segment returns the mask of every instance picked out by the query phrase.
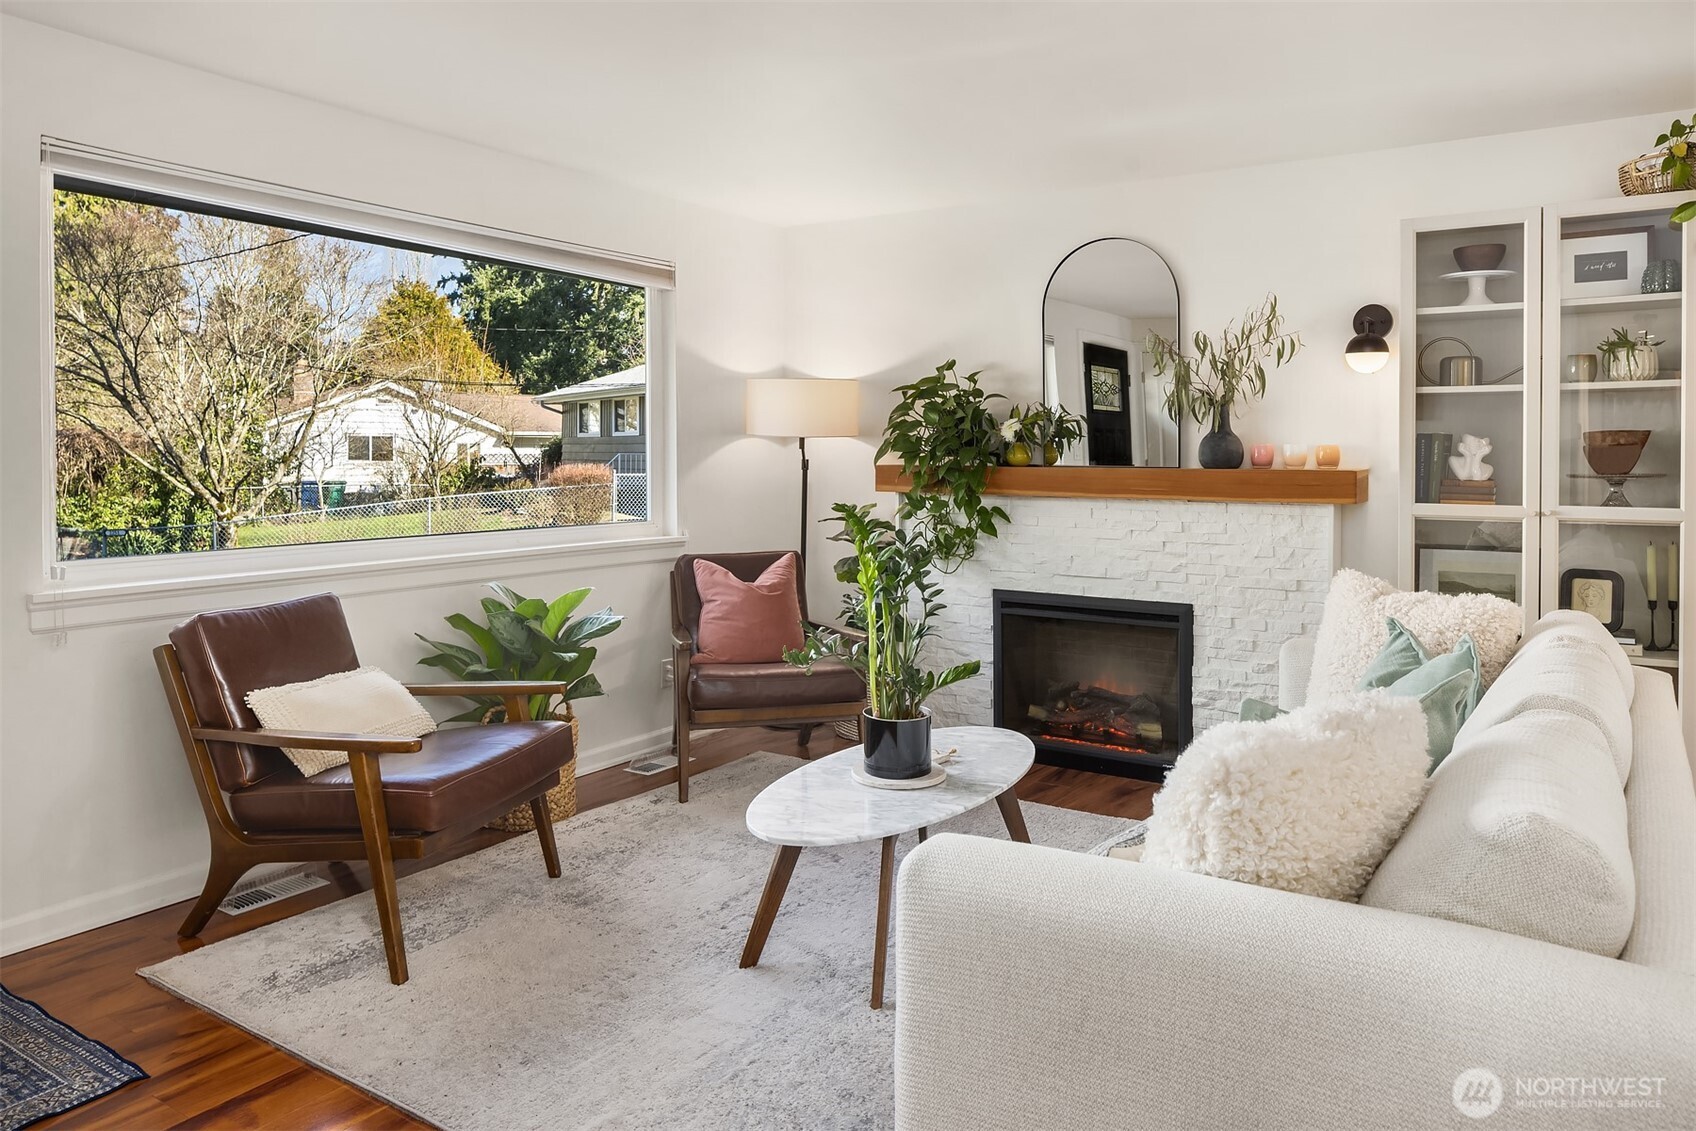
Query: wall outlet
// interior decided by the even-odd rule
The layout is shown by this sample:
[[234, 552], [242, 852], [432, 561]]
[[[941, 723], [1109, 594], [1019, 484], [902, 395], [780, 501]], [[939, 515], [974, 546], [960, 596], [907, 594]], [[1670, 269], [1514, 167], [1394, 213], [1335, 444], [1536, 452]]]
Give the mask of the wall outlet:
[[673, 665], [673, 660], [669, 658], [661, 661], [661, 687], [673, 687], [675, 675]]

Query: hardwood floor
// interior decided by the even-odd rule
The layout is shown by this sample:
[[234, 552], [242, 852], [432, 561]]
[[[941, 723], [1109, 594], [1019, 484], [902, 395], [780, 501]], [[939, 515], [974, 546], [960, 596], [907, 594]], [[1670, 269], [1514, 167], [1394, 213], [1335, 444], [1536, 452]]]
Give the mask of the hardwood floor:
[[[41, 1128], [110, 1128], [134, 1131], [169, 1128], [415, 1128], [425, 1126], [334, 1077], [148, 984], [134, 973], [139, 967], [369, 889], [365, 865], [323, 864], [328, 885], [234, 918], [217, 912], [199, 940], [179, 940], [175, 933], [192, 900], [0, 959], [0, 977], [13, 992], [37, 1002], [48, 1012], [141, 1065], [152, 1077], [37, 1126]], [[1147, 818], [1155, 784], [1038, 765], [1019, 783], [1019, 796], [1025, 800], [1116, 816]], [[722, 731], [697, 739], [691, 776], [758, 749], [794, 751], [792, 733], [750, 729]], [[676, 786], [676, 771], [644, 778], [614, 767], [579, 779], [579, 808], [592, 808], [658, 788]], [[815, 756], [847, 746], [824, 727], [812, 737]], [[468, 840], [459, 856], [518, 834], [485, 831]], [[402, 875], [418, 869], [417, 861], [396, 864]]]

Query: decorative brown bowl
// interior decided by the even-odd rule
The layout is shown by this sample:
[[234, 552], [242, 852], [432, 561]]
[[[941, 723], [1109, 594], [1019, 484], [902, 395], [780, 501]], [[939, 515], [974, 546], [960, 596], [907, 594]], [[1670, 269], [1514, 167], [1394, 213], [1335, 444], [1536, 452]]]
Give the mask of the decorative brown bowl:
[[1584, 455], [1592, 470], [1599, 476], [1626, 475], [1631, 473], [1639, 461], [1652, 430], [1602, 430], [1583, 432]]
[[1460, 246], [1453, 250], [1453, 256], [1461, 271], [1497, 270], [1505, 258], [1507, 248], [1505, 244], [1499, 243]]

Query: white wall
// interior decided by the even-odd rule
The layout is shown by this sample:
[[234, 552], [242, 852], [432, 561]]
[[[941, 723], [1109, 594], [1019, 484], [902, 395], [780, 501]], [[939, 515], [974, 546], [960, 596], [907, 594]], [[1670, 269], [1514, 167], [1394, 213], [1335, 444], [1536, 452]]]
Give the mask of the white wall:
[[[953, 356], [964, 370], [984, 369], [986, 385], [1022, 402], [1041, 395], [1042, 290], [1054, 267], [1073, 247], [1102, 236], [1139, 239], [1159, 251], [1177, 275], [1184, 335], [1197, 328], [1213, 332], [1270, 292], [1276, 292], [1290, 327], [1301, 331], [1307, 348], [1293, 363], [1271, 374], [1267, 399], [1234, 415], [1243, 441], [1341, 443], [1346, 464], [1371, 467], [1370, 502], [1343, 512], [1344, 563], [1385, 576], [1396, 577], [1397, 362], [1368, 377], [1354, 374], [1341, 359], [1354, 310], [1367, 303], [1384, 303], [1400, 318], [1400, 223], [1404, 218], [1615, 196], [1617, 163], [1643, 150], [1670, 114], [1356, 155], [1046, 194], [1006, 202], [790, 229], [786, 241], [786, 362], [797, 375], [856, 376], [865, 380], [867, 434], [873, 434], [892, 402], [887, 390]], [[871, 498], [870, 461], [814, 463], [816, 498]], [[1195, 428], [1186, 426], [1185, 464], [1194, 466]]]
[[[155, 616], [55, 635], [29, 632], [25, 596], [46, 589], [42, 540], [49, 420], [41, 279], [45, 243], [38, 139], [47, 135], [191, 166], [535, 235], [670, 259], [677, 263], [675, 343], [679, 393], [680, 514], [693, 550], [789, 543], [798, 486], [792, 451], [741, 436], [741, 378], [781, 371], [781, 240], [773, 228], [673, 203], [603, 181], [197, 72], [9, 18], [0, 19], [0, 413], [0, 950], [8, 952], [197, 893], [206, 853], [204, 826], [149, 655], [175, 618]], [[511, 565], [360, 575], [338, 584], [364, 658], [406, 677], [420, 651], [411, 633], [438, 627], [443, 614], [474, 606], [483, 579], [509, 580], [521, 591], [552, 594], [582, 583], [596, 586], [596, 599], [633, 615], [606, 643], [599, 670], [609, 694], [582, 709], [586, 768], [669, 741], [669, 706], [658, 675], [669, 648], [665, 564], [584, 567], [565, 554]], [[207, 596], [207, 607], [285, 598], [325, 587], [295, 582]]]

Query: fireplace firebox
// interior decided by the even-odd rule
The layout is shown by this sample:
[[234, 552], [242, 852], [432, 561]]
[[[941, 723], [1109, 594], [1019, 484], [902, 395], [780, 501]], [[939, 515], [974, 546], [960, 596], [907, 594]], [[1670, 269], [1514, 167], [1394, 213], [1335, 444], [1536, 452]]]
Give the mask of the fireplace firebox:
[[995, 724], [1031, 736], [1042, 762], [1137, 776], [1169, 767], [1189, 742], [1192, 732], [1191, 673], [1193, 654], [1193, 607], [1186, 604], [998, 590], [992, 594]]

